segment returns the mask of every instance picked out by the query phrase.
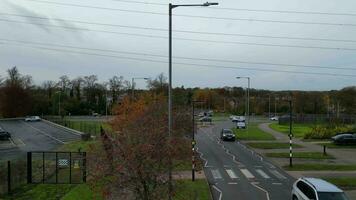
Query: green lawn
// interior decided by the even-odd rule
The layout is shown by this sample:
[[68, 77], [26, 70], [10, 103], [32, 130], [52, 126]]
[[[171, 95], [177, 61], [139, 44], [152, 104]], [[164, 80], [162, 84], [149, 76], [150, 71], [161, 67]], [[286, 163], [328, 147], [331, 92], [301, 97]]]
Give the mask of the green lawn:
[[328, 148], [336, 148], [347, 149], [351, 149], [349, 148], [353, 149], [355, 148], [356, 150], [356, 145], [337, 145], [333, 143], [319, 143], [319, 145], [324, 146], [324, 145]]
[[343, 165], [325, 164], [294, 164], [293, 167], [286, 166], [282, 167], [287, 170], [294, 171], [352, 171], [356, 170], [356, 165]]
[[79, 140], [81, 141], [76, 141], [64, 144], [64, 145], [61, 146], [56, 150], [61, 151], [68, 151], [77, 152], [80, 147], [81, 151], [88, 151], [90, 147], [90, 145], [94, 145], [98, 142], [94, 140], [86, 141]]
[[[323, 153], [319, 152], [294, 152], [293, 154], [293, 158], [313, 159], [334, 159], [334, 157], [330, 155], [324, 155]], [[284, 153], [266, 153], [265, 155], [269, 157], [282, 158], [289, 158], [289, 153], [285, 152], [287, 153], [282, 152]]]
[[356, 189], [356, 178], [354, 177], [327, 177], [323, 178], [323, 179], [338, 186], [342, 188], [349, 189]]
[[80, 184], [82, 185], [78, 185], [65, 195], [61, 200], [90, 200], [94, 199], [97, 200], [101, 200], [103, 199], [101, 195], [102, 194], [95, 194], [90, 187], [86, 184]]
[[212, 119], [214, 121], [224, 121], [228, 119], [230, 115], [231, 114], [225, 113], [214, 113]]
[[251, 123], [247, 129], [238, 129], [234, 128], [233, 130], [235, 134], [237, 139], [246, 140], [275, 140], [275, 138], [270, 134], [261, 130], [258, 128], [258, 124]]
[[208, 184], [205, 179], [197, 179], [193, 182], [190, 180], [179, 180], [177, 181], [175, 197], [172, 199], [177, 200], [197, 200], [195, 199], [204, 200], [211, 200], [211, 196]]
[[[253, 142], [251, 143], [247, 143], [247, 145], [253, 148], [262, 149], [289, 149], [290, 144], [288, 143], [284, 143], [266, 142]], [[292, 144], [292, 147], [295, 148], [302, 148], [304, 147], [298, 144]]]
[[[294, 136], [294, 137], [303, 138], [305, 134], [311, 131], [313, 125], [311, 124], [295, 124], [295, 122], [292, 126], [292, 132]], [[289, 134], [289, 124], [281, 125], [277, 123], [272, 123], [271, 125], [270, 123], [270, 128], [271, 128], [279, 132], [286, 133], [284, 134]]]

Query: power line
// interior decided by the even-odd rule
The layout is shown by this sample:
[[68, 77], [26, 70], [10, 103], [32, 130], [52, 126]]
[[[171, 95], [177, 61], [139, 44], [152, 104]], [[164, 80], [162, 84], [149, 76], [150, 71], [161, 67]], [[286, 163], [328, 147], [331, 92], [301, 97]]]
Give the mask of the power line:
[[[356, 14], [352, 13], [338, 13], [324, 12], [306, 11], [302, 11], [282, 10], [275, 10], [259, 9], [239, 8], [222, 7], [218, 6], [220, 7], [208, 7], [208, 9], [221, 10], [243, 11], [254, 12], [274, 13], [278, 13], [295, 14], [304, 14], [319, 15], [323, 15], [342, 16], [356, 16]], [[152, 5], [167, 6], [167, 4], [165, 3], [148, 2], [129, 0], [111, 0], [113, 1], [141, 4]]]
[[[293, 24], [314, 25], [338, 26], [351, 26], [355, 28], [356, 24], [344, 23], [338, 23], [318, 22], [314, 22], [294, 21], [272, 20], [257, 19], [245, 18], [238, 18], [220, 17], [204, 16], [196, 15], [192, 15], [174, 14], [174, 16], [185, 17], [194, 18], [205, 19], [212, 20], [210, 19], [221, 20], [239, 21], [260, 22], [278, 23]], [[26, 1], [30, 1], [39, 3], [43, 3], [55, 5], [66, 6], [77, 7], [86, 8], [97, 9], [106, 10], [117, 11], [134, 13], [149, 14], [158, 15], [162, 15], [167, 16], [168, 14], [167, 13], [142, 11], [125, 9], [113, 8], [94, 6], [75, 4], [68, 3], [56, 2], [41, 0], [23, 0]]]
[[[205, 42], [223, 44], [229, 44], [250, 45], [257, 46], [278, 47], [296, 48], [313, 49], [332, 50], [336, 50], [355, 51], [356, 49], [354, 48], [332, 47], [311, 46], [301, 45], [284, 45], [280, 44], [262, 43], [245, 42], [229, 41], [214, 40], [202, 39], [197, 39], [178, 37], [174, 37], [175, 40], [189, 41], [200, 42]], [[0, 19], [0, 21], [12, 23], [16, 23], [38, 25], [50, 27], [61, 28], [67, 30], [75, 30], [82, 31], [97, 32], [114, 34], [132, 36], [142, 37], [155, 38], [164, 39], [168, 39], [168, 37], [164, 36], [151, 35], [145, 34], [132, 33], [118, 32], [113, 31], [99, 30], [84, 28], [71, 27], [54, 25], [39, 23], [26, 22], [13, 20], [4, 19]]]
[[[275, 36], [267, 35], [242, 34], [233, 33], [213, 32], [196, 31], [188, 30], [180, 30], [175, 29], [174, 32], [187, 33], [196, 34], [211, 35], [234, 36], [245, 37], [262, 38], [277, 39], [300, 40], [316, 41], [339, 42], [343, 42], [356, 43], [356, 40], [338, 39], [320, 38], [298, 37]], [[73, 20], [58, 18], [53, 18], [34, 16], [16, 14], [8, 13], [0, 13], [0, 15], [16, 16], [17, 17], [31, 18], [45, 20], [50, 20], [61, 21], [77, 23], [93, 25], [107, 26], [114, 27], [126, 28], [135, 29], [146, 30], [161, 31], [166, 32], [169, 30], [167, 29], [162, 28], [146, 27], [138, 26], [126, 25], [116, 24], [104, 23], [92, 22], [77, 20]]]
[[[295, 71], [283, 70], [263, 69], [259, 68], [243, 67], [232, 67], [215, 65], [203, 64], [196, 64], [180, 62], [174, 62], [172, 63], [184, 66], [193, 66], [209, 68], [218, 68], [233, 69], [258, 71], [273, 72], [292, 73], [297, 74], [318, 75], [332, 76], [349, 77], [356, 77], [356, 75], [344, 74], [325, 73], [311, 72], [303, 72]], [[102, 54], [92, 53], [83, 52], [66, 50], [63, 49], [47, 48], [35, 46], [26, 46], [25, 44], [25, 47], [29, 47], [38, 49], [42, 50], [46, 50], [59, 52], [63, 53], [63, 52], [80, 54], [96, 56], [100, 56], [113, 58], [131, 60], [140, 61], [144, 61], [158, 63], [168, 63], [167, 61], [163, 61], [148, 59], [138, 58], [119, 56], [115, 56]], [[8, 44], [11, 45], [13, 44]]]
[[[346, 67], [332, 67], [313, 65], [308, 65], [286, 64], [279, 63], [261, 62], [253, 62], [249, 61], [233, 60], [220, 59], [204, 58], [186, 57], [180, 56], [174, 56], [174, 58], [179, 59], [191, 60], [200, 61], [212, 61], [217, 62], [234, 63], [232, 64], [239, 63], [247, 64], [260, 65], [278, 66], [291, 67], [312, 68], [321, 69], [344, 70], [356, 70], [356, 68]], [[107, 49], [91, 48], [68, 45], [56, 44], [51, 43], [35, 42], [27, 41], [15, 40], [0, 38], [0, 41], [9, 42], [13, 42], [23, 44], [37, 45], [44, 46], [54, 46], [68, 48], [84, 50], [97, 51], [115, 53], [134, 55], [147, 56], [165, 58], [167, 58], [167, 55], [157, 54], [142, 53], [125, 51], [111, 50]]]

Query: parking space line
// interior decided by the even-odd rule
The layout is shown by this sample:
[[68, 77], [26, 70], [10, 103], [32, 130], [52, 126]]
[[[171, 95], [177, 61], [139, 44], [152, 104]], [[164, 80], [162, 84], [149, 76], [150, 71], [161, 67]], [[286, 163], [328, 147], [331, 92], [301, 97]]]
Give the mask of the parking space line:
[[48, 134], [41, 130], [34, 127], [27, 123], [21, 121], [22, 123], [28, 126], [42, 134], [58, 142], [62, 144], [64, 144], [66, 143]]

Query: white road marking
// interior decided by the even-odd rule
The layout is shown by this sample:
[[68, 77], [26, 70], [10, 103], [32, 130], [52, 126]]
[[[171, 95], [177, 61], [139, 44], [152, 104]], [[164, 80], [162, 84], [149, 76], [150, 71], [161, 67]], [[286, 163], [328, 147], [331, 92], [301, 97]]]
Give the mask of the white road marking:
[[222, 179], [221, 173], [220, 173], [218, 169], [212, 169], [211, 172], [214, 179]]
[[270, 168], [275, 169], [275, 166], [268, 162], [266, 162], [267, 166], [268, 164]]
[[11, 137], [10, 136], [9, 140], [12, 144], [12, 145], [16, 146], [16, 145]]
[[266, 190], [254, 183], [251, 183], [253, 186], [257, 188], [266, 193], [266, 199], [269, 200], [270, 200], [269, 194], [267, 190]]
[[204, 162], [204, 167], [207, 168], [211, 167], [212, 166], [208, 166], [208, 159], [207, 161], [204, 157], [203, 159], [203, 153], [199, 152], [198, 147], [196, 149], [196, 153], [197, 151], [200, 155], [200, 157], [203, 161], [204, 159], [205, 164]]
[[288, 179], [276, 170], [270, 170], [270, 172], [278, 178], [281, 179]]
[[231, 179], [237, 179], [238, 177], [234, 172], [234, 171], [230, 169], [226, 169], [227, 174], [228, 174]]
[[64, 144], [66, 143], [48, 134], [43, 131], [32, 126], [28, 123], [23, 122], [21, 121], [22, 123], [30, 127], [40, 133], [56, 141], [60, 143]]
[[17, 140], [21, 143], [23, 143], [21, 145], [23, 146], [27, 145], [20, 139]]
[[240, 169], [240, 170], [246, 178], [251, 179], [256, 177], [250, 173], [252, 172], [248, 171], [250, 170], [244, 169]]
[[263, 166], [258, 166], [260, 165], [256, 166], [253, 167], [257, 168], [263, 168]]
[[267, 175], [263, 170], [259, 169], [258, 169], [255, 171], [263, 177], [263, 178], [268, 179], [271, 177]]
[[235, 182], [230, 182], [227, 184], [232, 185], [237, 185], [239, 183]]
[[219, 196], [218, 200], [221, 200], [223, 195], [222, 191], [217, 187], [214, 185], [212, 187], [219, 192]]
[[274, 185], [282, 185], [282, 183], [271, 183]]

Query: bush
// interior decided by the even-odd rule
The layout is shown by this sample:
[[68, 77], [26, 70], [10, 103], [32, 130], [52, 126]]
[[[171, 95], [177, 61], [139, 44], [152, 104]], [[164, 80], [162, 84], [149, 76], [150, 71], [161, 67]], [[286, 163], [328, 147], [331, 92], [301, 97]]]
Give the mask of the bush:
[[330, 138], [338, 133], [350, 131], [352, 130], [352, 127], [346, 126], [331, 125], [325, 126], [318, 125], [314, 127], [312, 127], [312, 130], [304, 135], [304, 138], [307, 139], [330, 139]]

